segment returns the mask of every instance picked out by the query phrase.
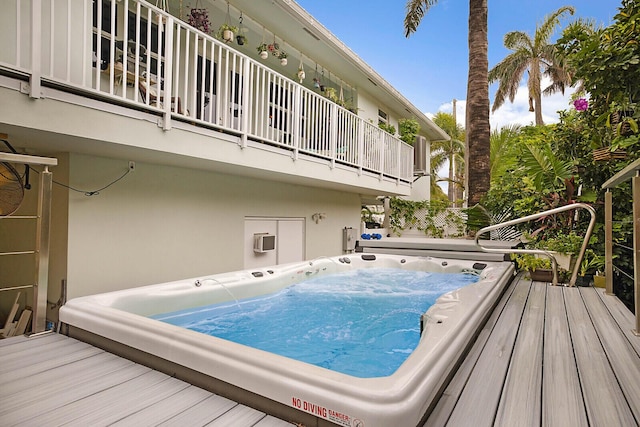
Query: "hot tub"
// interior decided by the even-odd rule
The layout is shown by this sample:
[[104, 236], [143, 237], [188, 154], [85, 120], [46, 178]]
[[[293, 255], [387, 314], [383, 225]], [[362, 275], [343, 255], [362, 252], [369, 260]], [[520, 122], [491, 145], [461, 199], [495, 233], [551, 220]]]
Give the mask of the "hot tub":
[[[466, 349], [512, 277], [514, 267], [508, 262], [484, 262], [389, 255], [354, 254], [268, 268], [220, 274], [73, 299], [60, 309], [60, 320], [70, 334], [192, 382], [245, 404], [292, 421], [309, 423], [310, 416], [320, 424], [332, 423], [351, 427], [413, 426], [419, 424], [442, 389], [450, 372]], [[422, 334], [417, 347], [392, 375], [373, 378], [358, 378], [151, 319], [155, 315], [275, 292], [312, 276], [372, 267], [409, 269], [421, 271], [480, 274], [477, 282], [442, 296], [422, 317]]]

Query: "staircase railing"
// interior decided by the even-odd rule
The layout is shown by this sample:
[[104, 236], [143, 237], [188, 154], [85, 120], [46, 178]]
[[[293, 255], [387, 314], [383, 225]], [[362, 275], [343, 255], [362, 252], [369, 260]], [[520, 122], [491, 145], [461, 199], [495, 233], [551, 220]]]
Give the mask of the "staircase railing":
[[489, 248], [482, 246], [479, 242], [480, 237], [484, 234], [491, 231], [505, 227], [523, 223], [543, 217], [567, 211], [578, 209], [585, 209], [590, 213], [591, 217], [581, 248], [575, 263], [571, 277], [569, 282], [569, 286], [575, 286], [580, 265], [584, 256], [587, 246], [595, 225], [596, 215], [594, 208], [587, 204], [581, 203], [577, 203], [548, 210], [516, 219], [485, 227], [479, 230], [476, 235], [475, 240], [476, 245], [484, 252], [491, 253], [518, 254], [518, 253], [543, 255], [549, 257], [552, 263], [553, 279], [553, 285], [558, 285], [557, 261], [553, 252], [539, 249], [509, 249]]

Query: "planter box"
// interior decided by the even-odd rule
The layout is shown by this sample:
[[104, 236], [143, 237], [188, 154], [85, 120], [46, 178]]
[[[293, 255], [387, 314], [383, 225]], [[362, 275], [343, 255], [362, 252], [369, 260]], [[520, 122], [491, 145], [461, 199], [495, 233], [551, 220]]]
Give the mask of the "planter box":
[[606, 287], [606, 280], [605, 276], [599, 276], [597, 275], [593, 277], [594, 281], [594, 285], [595, 287], [604, 288]]
[[594, 161], [622, 160], [626, 158], [627, 154], [625, 150], [619, 150], [611, 151], [610, 147], [604, 147], [599, 149], [593, 150], [592, 154], [593, 154]]
[[552, 282], [553, 278], [553, 271], [550, 269], [537, 269], [530, 272], [531, 279], [534, 281], [545, 282]]

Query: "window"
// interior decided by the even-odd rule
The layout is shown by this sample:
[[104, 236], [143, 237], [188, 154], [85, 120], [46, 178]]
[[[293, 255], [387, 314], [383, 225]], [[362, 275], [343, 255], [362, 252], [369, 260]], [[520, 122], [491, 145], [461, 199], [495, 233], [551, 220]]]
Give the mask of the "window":
[[387, 113], [382, 110], [379, 109], [378, 112], [378, 124], [388, 124], [388, 117]]

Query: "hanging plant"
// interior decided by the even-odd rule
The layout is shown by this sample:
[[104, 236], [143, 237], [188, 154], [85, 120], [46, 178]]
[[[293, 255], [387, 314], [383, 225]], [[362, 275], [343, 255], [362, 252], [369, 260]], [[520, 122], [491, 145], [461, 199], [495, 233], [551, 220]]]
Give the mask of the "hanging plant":
[[188, 24], [197, 29], [207, 34], [210, 34], [211, 28], [211, 24], [208, 15], [208, 9], [199, 7], [199, 0], [197, 0], [194, 8], [191, 8], [190, 12], [187, 18]]
[[243, 20], [243, 16], [242, 12], [240, 13], [238, 29], [236, 39], [238, 45], [244, 45], [246, 42], [246, 37], [244, 34]]
[[279, 51], [278, 56], [279, 59], [282, 66], [286, 66], [288, 62], [287, 58], [288, 54], [284, 51]]
[[274, 56], [278, 56], [279, 48], [279, 44], [274, 41], [274, 43], [268, 45], [268, 51], [272, 53]]
[[233, 41], [235, 35], [238, 31], [238, 27], [234, 26], [230, 24], [230, 6], [228, 1], [227, 3], [227, 12], [224, 24], [222, 24], [218, 30], [217, 34], [218, 38], [228, 43]]
[[299, 66], [297, 73], [297, 77], [299, 81], [299, 83], [303, 83], [304, 80], [306, 76], [303, 63], [301, 58]]
[[234, 40], [234, 36], [238, 29], [237, 27], [226, 24], [223, 24], [218, 30], [217, 36], [222, 40], [228, 43]]
[[261, 43], [256, 49], [262, 59], [267, 59], [269, 55], [268, 51], [268, 47], [266, 43]]

